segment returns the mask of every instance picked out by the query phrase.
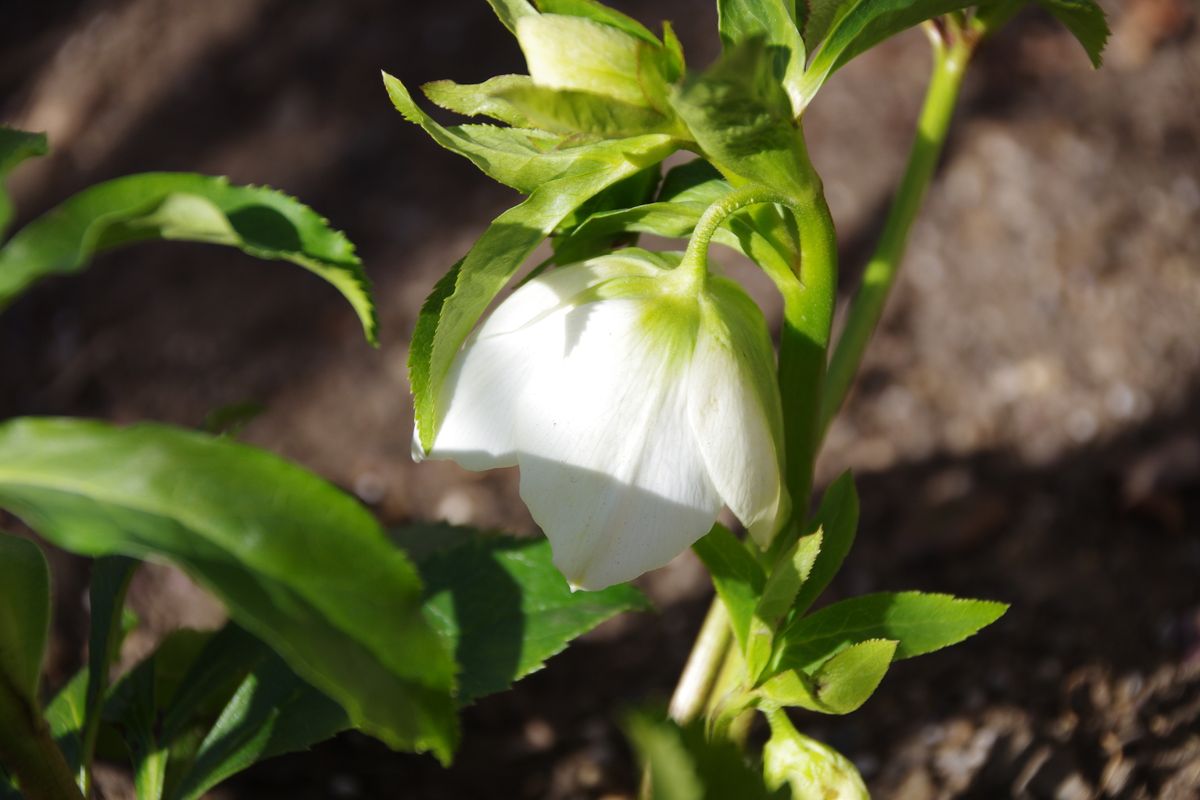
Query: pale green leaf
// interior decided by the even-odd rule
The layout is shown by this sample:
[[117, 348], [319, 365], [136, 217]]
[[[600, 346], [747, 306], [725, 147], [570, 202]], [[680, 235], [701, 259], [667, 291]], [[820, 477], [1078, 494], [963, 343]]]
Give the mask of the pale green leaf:
[[822, 533], [820, 528], [814, 533], [801, 537], [781, 559], [768, 578], [756, 605], [751, 623], [749, 640], [745, 655], [747, 672], [752, 682], [756, 682], [766, 669], [772, 656], [776, 631], [779, 625], [786, 617], [799, 591], [809, 577], [822, 546]]
[[0, 309], [34, 282], [49, 275], [82, 271], [96, 253], [123, 244], [153, 239], [197, 241], [232, 246], [260, 259], [287, 260], [307, 269], [336, 287], [354, 308], [371, 343], [377, 342], [377, 323], [370, 285], [350, 242], [312, 210], [287, 195], [268, 188], [230, 185], [226, 179], [187, 173], [146, 173], [122, 177], [87, 188], [17, 232], [0, 250]]
[[659, 41], [654, 34], [638, 21], [595, 0], [537, 0], [538, 7], [543, 13], [581, 17], [615, 28], [652, 45], [660, 45]]
[[515, 33], [518, 20], [526, 16], [536, 16], [538, 12], [534, 8], [527, 0], [487, 0], [500, 20], [509, 30]]
[[874, 639], [897, 640], [895, 659], [903, 659], [935, 651], [964, 640], [1001, 617], [1009, 606], [998, 602], [957, 598], [949, 595], [912, 592], [890, 593], [886, 592], [852, 598], [833, 604], [792, 622], [783, 632], [784, 648], [779, 670], [796, 669], [809, 672], [831, 656], [847, 646]]
[[404, 554], [389, 544], [373, 518], [356, 501], [303, 470], [265, 452], [226, 440], [154, 425], [121, 429], [93, 422], [59, 419], [22, 419], [0, 425], [0, 503], [59, 546], [80, 554], [162, 558], [173, 562], [223, 599], [232, 617], [279, 652], [297, 673], [343, 705], [356, 725], [395, 748], [429, 750], [448, 761], [456, 739], [452, 662], [420, 611], [420, 579]]
[[620, 612], [648, 608], [646, 598], [630, 585], [618, 585], [598, 592], [572, 591], [553, 563], [548, 541], [479, 534], [472, 535], [444, 526], [428, 526], [400, 532], [404, 543], [418, 538], [441, 539], [460, 542], [420, 560], [419, 569], [426, 586], [425, 612], [432, 626], [445, 638], [459, 665], [460, 703], [465, 703], [507, 689], [516, 681], [541, 668], [548, 659], [563, 650], [574, 639]]
[[849, 760], [829, 746], [797, 732], [783, 710], [777, 710], [767, 714], [772, 734], [763, 750], [764, 772], [768, 785], [774, 787], [791, 786], [793, 800], [870, 800], [869, 794], [859, 772]]
[[817, 699], [825, 713], [846, 714], [856, 710], [874, 693], [889, 668], [896, 650], [897, 642], [893, 640], [874, 639], [857, 643], [840, 651], [818, 668], [813, 675]]
[[478, 84], [459, 84], [449, 80], [440, 80], [424, 84], [421, 88], [428, 99], [441, 108], [466, 116], [486, 116], [518, 128], [531, 128], [529, 119], [497, 94], [503, 90], [531, 86], [531, 78], [526, 75], [500, 75]]
[[590, 134], [609, 138], [632, 136], [647, 133], [672, 133], [674, 128], [671, 118], [651, 108], [634, 105], [589, 92], [570, 90], [556, 90], [530, 84], [509, 87], [496, 90], [495, 98], [515, 110], [537, 128], [559, 134]]
[[[806, 50], [796, 23], [794, 0], [718, 0], [719, 29], [723, 43], [728, 47], [758, 37], [765, 40], [767, 51], [774, 65], [774, 74], [790, 92], [798, 89], [805, 68]], [[794, 111], [799, 112], [798, 96], [792, 98]]]

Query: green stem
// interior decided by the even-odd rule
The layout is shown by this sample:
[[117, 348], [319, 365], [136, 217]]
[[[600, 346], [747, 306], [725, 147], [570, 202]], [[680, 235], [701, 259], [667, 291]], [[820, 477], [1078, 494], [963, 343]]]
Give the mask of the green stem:
[[703, 281], [707, 275], [708, 253], [711, 240], [720, 226], [729, 216], [745, 207], [760, 204], [778, 204], [789, 205], [795, 201], [782, 193], [752, 184], [735, 189], [709, 206], [697, 222], [680, 265], [683, 274], [688, 275], [689, 279]]
[[890, 209], [879, 244], [864, 273], [862, 282], [850, 305], [845, 325], [831, 359], [822, 397], [818, 437], [822, 438], [849, 392], [869, 341], [880, 319], [888, 296], [894, 284], [912, 225], [919, 210], [943, 149], [960, 90], [964, 72], [978, 38], [955, 31], [951, 44], [946, 44], [939, 38], [932, 38], [934, 54], [932, 73], [907, 167]]

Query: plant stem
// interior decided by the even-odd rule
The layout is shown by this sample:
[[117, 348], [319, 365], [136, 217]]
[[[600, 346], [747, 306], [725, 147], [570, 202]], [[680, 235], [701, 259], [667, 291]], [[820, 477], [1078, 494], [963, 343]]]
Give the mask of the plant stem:
[[864, 273], [862, 283], [851, 302], [845, 325], [831, 359], [822, 398], [818, 437], [822, 438], [849, 392], [871, 336], [879, 321], [902, 260], [910, 230], [921, 205], [942, 151], [959, 94], [964, 73], [977, 39], [960, 30], [952, 32], [952, 41], [947, 43], [937, 36], [931, 36], [934, 54], [932, 73], [907, 167], [888, 214], [879, 244]]
[[692, 721], [706, 708], [731, 638], [731, 632], [727, 611], [719, 598], [714, 597], [670, 702], [669, 711], [670, 718], [682, 725]]

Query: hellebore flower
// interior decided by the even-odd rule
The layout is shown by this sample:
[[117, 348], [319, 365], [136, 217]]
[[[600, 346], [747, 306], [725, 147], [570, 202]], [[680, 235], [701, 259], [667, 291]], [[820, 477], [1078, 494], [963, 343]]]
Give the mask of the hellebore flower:
[[443, 389], [440, 422], [428, 457], [452, 459], [472, 471], [519, 465], [521, 497], [551, 541], [555, 563], [574, 588], [597, 589], [628, 580], [666, 563], [707, 533], [724, 503], [762, 545], [767, 545], [790, 509], [782, 477], [782, 415], [774, 375], [774, 354], [762, 312], [735, 282], [700, 271], [666, 268], [671, 257], [629, 250], [559, 269], [531, 280], [507, 298], [467, 341], [455, 360]]

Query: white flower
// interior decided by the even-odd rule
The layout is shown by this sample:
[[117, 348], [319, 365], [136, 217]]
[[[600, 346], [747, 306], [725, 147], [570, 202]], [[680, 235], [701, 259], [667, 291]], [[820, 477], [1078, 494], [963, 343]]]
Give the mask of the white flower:
[[[452, 459], [471, 470], [519, 465], [521, 497], [550, 540], [556, 564], [574, 588], [597, 589], [628, 580], [666, 563], [707, 533], [724, 503], [762, 546], [768, 543], [790, 510], [781, 467], [782, 418], [771, 343], [761, 311], [735, 282], [664, 268], [662, 260], [642, 251], [626, 251], [550, 272], [526, 283], [505, 300], [464, 345], [449, 373], [441, 400], [441, 416], [429, 457]], [[423, 455], [414, 439], [414, 457]]]

